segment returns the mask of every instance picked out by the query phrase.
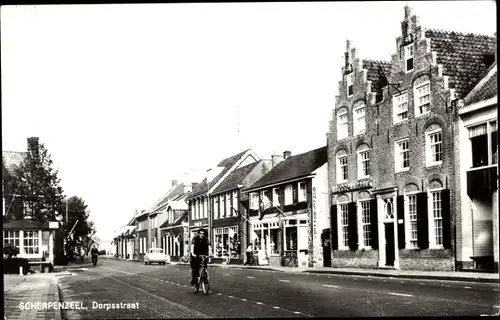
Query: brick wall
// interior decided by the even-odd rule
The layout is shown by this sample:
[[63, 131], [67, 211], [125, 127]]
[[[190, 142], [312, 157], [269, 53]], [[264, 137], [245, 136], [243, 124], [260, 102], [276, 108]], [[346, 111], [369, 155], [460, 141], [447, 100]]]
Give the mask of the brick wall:
[[[339, 82], [339, 93], [330, 123], [330, 132], [328, 136], [328, 148], [329, 186], [331, 190], [337, 186], [337, 168], [336, 155], [339, 150], [345, 150], [348, 158], [348, 184], [358, 182], [357, 161], [357, 147], [364, 144], [370, 148], [370, 178], [373, 188], [367, 190], [373, 199], [372, 190], [387, 188], [396, 188], [398, 196], [407, 191], [425, 192], [431, 188], [441, 187], [450, 190], [451, 217], [450, 226], [452, 247], [454, 242], [454, 231], [455, 193], [460, 191], [460, 186], [455, 186], [455, 170], [453, 113], [450, 108], [450, 101], [454, 99], [454, 92], [448, 88], [448, 78], [443, 75], [442, 66], [436, 63], [436, 54], [431, 51], [430, 40], [425, 38], [417, 17], [408, 12], [402, 25], [402, 36], [396, 39], [398, 52], [392, 56], [389, 72], [385, 72], [389, 84], [396, 84], [397, 90], [391, 85], [383, 86], [380, 95], [372, 91], [376, 83], [373, 70], [360, 57], [358, 51], [347, 43], [346, 60], [347, 64], [342, 70], [343, 75], [350, 62], [354, 68], [353, 96], [348, 97], [346, 81]], [[400, 269], [450, 270], [454, 267], [453, 246], [450, 250], [415, 250], [400, 250]], [[332, 266], [372, 267], [377, 265], [378, 257], [378, 250], [369, 250], [364, 252], [337, 251], [332, 253]], [[426, 131], [438, 129], [442, 129], [442, 141], [443, 157], [441, 165], [426, 167]], [[414, 87], [427, 81], [430, 85], [430, 112], [416, 117], [414, 99]], [[404, 138], [409, 138], [410, 167], [408, 171], [395, 173], [395, 142]], [[408, 93], [408, 120], [395, 124], [393, 120], [393, 96], [399, 91]], [[411, 33], [414, 38], [414, 71], [405, 72], [405, 60], [399, 49], [406, 39], [402, 38]], [[355, 136], [353, 130], [354, 107], [362, 101], [366, 106], [366, 132]], [[338, 141], [337, 136], [337, 113], [342, 109], [347, 109], [349, 137]], [[355, 202], [360, 195], [360, 191], [334, 194], [331, 199], [332, 204], [336, 204], [339, 197]]]

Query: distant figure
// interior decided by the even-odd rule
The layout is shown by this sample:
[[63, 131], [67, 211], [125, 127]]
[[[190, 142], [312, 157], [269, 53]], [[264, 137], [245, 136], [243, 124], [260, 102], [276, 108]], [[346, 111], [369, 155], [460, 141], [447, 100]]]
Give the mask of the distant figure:
[[91, 248], [92, 262], [94, 267], [96, 266], [99, 252], [98, 251], [98, 250], [94, 244], [92, 250]]
[[81, 246], [80, 250], [79, 255], [80, 253], [81, 263], [82, 265], [84, 262], [85, 251], [84, 250]]
[[247, 247], [246, 252], [246, 257], [247, 259], [244, 265], [251, 265], [251, 262], [254, 249], [252, 244], [251, 244]]

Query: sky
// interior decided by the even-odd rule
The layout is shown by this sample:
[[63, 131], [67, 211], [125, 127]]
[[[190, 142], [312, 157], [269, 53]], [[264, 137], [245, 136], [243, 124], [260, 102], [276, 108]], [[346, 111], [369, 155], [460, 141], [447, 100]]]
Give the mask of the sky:
[[[409, 5], [418, 16], [423, 27], [492, 36], [496, 30], [496, 7], [493, 1], [439, 1], [395, 2], [219, 3], [1, 6], [2, 108], [2, 151], [25, 151], [28, 137], [37, 136], [50, 152], [66, 196], [78, 195], [86, 202], [100, 239], [111, 239], [114, 231], [132, 218], [135, 210], [147, 209], [171, 187], [171, 180], [196, 180], [223, 159], [251, 147], [262, 160], [289, 149], [293, 155], [324, 146], [341, 75], [346, 39], [350, 39], [363, 59], [388, 60], [396, 51], [396, 38], [400, 35], [405, 5]], [[185, 178], [187, 170], [199, 177]]]

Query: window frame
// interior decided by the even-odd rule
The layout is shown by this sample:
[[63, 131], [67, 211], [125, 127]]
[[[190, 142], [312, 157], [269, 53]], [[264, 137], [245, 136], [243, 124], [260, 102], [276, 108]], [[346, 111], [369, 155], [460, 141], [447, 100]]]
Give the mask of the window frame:
[[[349, 137], [349, 124], [348, 109], [345, 107], [343, 107], [337, 111], [337, 140], [343, 140]], [[341, 117], [344, 117], [344, 115], [346, 120], [345, 121], [341, 121]], [[341, 132], [343, 133], [341, 136]]]
[[[298, 191], [297, 195], [298, 203], [307, 202], [307, 182], [298, 182], [298, 187], [297, 191]], [[305, 196], [303, 193], [301, 189], [302, 185], [304, 188]]]
[[[414, 57], [415, 53], [415, 48], [414, 43], [411, 43], [411, 44], [404, 46], [404, 67], [405, 73], [408, 73], [414, 71], [415, 67], [415, 61]], [[408, 69], [407, 64], [409, 59], [413, 59], [412, 65], [412, 69]], [[411, 48], [411, 56], [409, 53]]]
[[[357, 166], [358, 180], [370, 178], [370, 151], [371, 151], [369, 147], [365, 145], [360, 147], [359, 147], [357, 151], [357, 157], [358, 161]], [[367, 168], [369, 174], [367, 175], [364, 174], [363, 165], [364, 162], [368, 162], [367, 166], [368, 170]], [[368, 153], [368, 159], [362, 159], [362, 154], [366, 154], [364, 153]]]
[[225, 205], [226, 211], [225, 218], [231, 217], [232, 215], [231, 202], [231, 198], [232, 196], [230, 192], [227, 192], [225, 195]]
[[[350, 72], [352, 73], [346, 74], [346, 94], [348, 98], [353, 96], [354, 90], [353, 85], [354, 79], [354, 72]], [[353, 89], [351, 94], [349, 94], [349, 88]]]
[[[410, 146], [409, 144], [410, 140], [409, 138], [406, 138], [395, 141], [395, 150], [394, 154], [395, 158], [395, 173], [409, 171], [410, 165], [410, 160], [409, 162], [410, 157], [409, 152], [410, 154]], [[407, 142], [408, 146], [406, 152], [408, 152], [408, 167], [400, 167], [404, 158], [405, 157], [401, 158], [402, 149], [400, 148], [400, 144], [405, 143], [403, 142]]]
[[[405, 249], [412, 250], [419, 250], [418, 239], [418, 218], [417, 197], [418, 191], [404, 193], [404, 205], [405, 237]], [[417, 227], [416, 226], [417, 232], [417, 239], [411, 239], [411, 224], [410, 215], [410, 200], [409, 202], [410, 197], [414, 197], [415, 201], [414, 206], [415, 204], [415, 212]], [[411, 246], [411, 241], [416, 241], [416, 246]]]
[[[337, 152], [336, 159], [337, 179], [336, 179], [338, 184], [347, 182], [349, 178], [348, 165], [349, 165], [348, 156], [347, 152], [344, 150], [340, 150]], [[346, 167], [347, 177], [348, 178], [344, 179], [342, 169], [344, 167]], [[341, 165], [341, 161], [342, 157], [346, 159], [346, 163]]]
[[232, 192], [232, 203], [231, 216], [236, 217], [237, 215], [237, 211], [235, 210], [239, 210], [238, 201], [238, 192], [234, 190]]
[[[17, 247], [21, 253], [21, 230], [3, 230], [3, 243], [5, 248], [5, 244], [9, 243]], [[15, 234], [13, 235], [15, 236], [11, 237], [11, 233]], [[12, 240], [13, 240], [13, 242], [9, 241]], [[16, 234], [17, 232], [17, 236], [16, 238]], [[17, 240], [17, 245], [16, 243]], [[7, 237], [6, 235], [7, 233]]]
[[[372, 244], [374, 240], [372, 236], [373, 234], [371, 226], [372, 216], [371, 199], [362, 199], [357, 201], [357, 208], [356, 212], [357, 216], [358, 236], [359, 249], [372, 250]], [[370, 229], [370, 245], [365, 245], [365, 240], [366, 240], [363, 227], [367, 225]], [[368, 212], [369, 222], [364, 224], [363, 217], [363, 209], [364, 211], [363, 204], [368, 204]], [[375, 240], [378, 241], [378, 239]]]
[[[349, 222], [348, 203], [350, 202], [339, 202], [335, 205], [337, 205], [337, 211], [338, 231], [337, 230], [338, 237], [338, 250], [349, 250]], [[347, 218], [347, 224], [345, 225], [342, 224], [342, 209], [345, 205], [345, 211]], [[344, 239], [345, 235], [344, 234], [343, 227], [347, 227], [346, 236], [346, 243], [344, 246]]]
[[[364, 103], [360, 105], [353, 109], [353, 119], [354, 119], [353, 123], [353, 127], [354, 135], [358, 135], [366, 133], [366, 106]], [[362, 117], [358, 117], [357, 112], [361, 110], [363, 110], [363, 115]], [[360, 129], [360, 125], [358, 121], [359, 119], [363, 119], [363, 122], [362, 129]]]
[[284, 194], [285, 198], [284, 201], [284, 205], [292, 205], [293, 203], [293, 185], [291, 184], [287, 184], [285, 187]]
[[[42, 231], [40, 230], [22, 230], [22, 248], [20, 248], [20, 252], [19, 256], [24, 257], [41, 257], [43, 253], [42, 252], [41, 243], [42, 245]], [[36, 240], [38, 241], [36, 246], [34, 245], [30, 246], [25, 245], [24, 241], [28, 240], [29, 242], [30, 238], [32, 240]], [[28, 248], [36, 248], [38, 249], [38, 253], [34, 253], [30, 254], [25, 251]], [[32, 237], [27, 237], [26, 233], [28, 232], [36, 232], [36, 236]]]
[[[441, 128], [440, 128], [427, 132], [426, 133], [425, 139], [426, 145], [426, 167], [429, 167], [442, 165], [443, 161], [443, 156], [444, 152], [443, 147], [443, 133]], [[440, 146], [441, 151], [440, 152], [441, 156], [441, 160], [438, 161], [434, 161], [433, 152], [433, 146], [438, 144], [437, 143], [431, 144], [431, 136], [439, 133], [441, 137]]]
[[[405, 91], [399, 94], [393, 95], [393, 123], [395, 124], [402, 123], [409, 120], [409, 100], [408, 93], [409, 92]], [[406, 110], [402, 112], [400, 112], [399, 108], [402, 104], [406, 103]], [[399, 119], [399, 114], [401, 114], [405, 113], [406, 111], [406, 117], [403, 119]], [[405, 101], [401, 102], [398, 100], [402, 97], [405, 97]]]
[[[445, 189], [441, 187], [439, 188], [435, 188], [427, 190], [428, 216], [428, 223], [429, 245], [429, 249], [442, 249], [444, 246], [443, 223], [442, 202], [443, 202], [442, 195], [442, 191]], [[440, 196], [441, 207], [440, 205], [441, 215], [440, 219], [441, 223], [441, 244], [436, 244], [435, 224], [434, 211], [432, 194], [439, 192]]]
[[[497, 162], [493, 163], [494, 159], [493, 154], [493, 146], [492, 142], [493, 132], [497, 132], [498, 128], [498, 120], [495, 118], [479, 122], [466, 126], [468, 137], [467, 143], [469, 144], [469, 149], [471, 152], [469, 160], [470, 162], [469, 170], [474, 170], [480, 168], [486, 168], [486, 167], [498, 165], [498, 140], [497, 143], [497, 156], [496, 161]], [[473, 154], [471, 137], [470, 136], [470, 130], [475, 127], [484, 126], [482, 125], [486, 126], [487, 146], [487, 164], [480, 166], [474, 166], [474, 160], [472, 156]], [[495, 123], [496, 131], [492, 131], [492, 124]]]
[[[417, 85], [414, 86], [414, 107], [415, 117], [419, 117], [430, 113], [431, 99], [431, 85], [429, 79], [421, 84]], [[419, 98], [425, 96], [428, 95], [429, 97], [427, 109], [428, 110], [424, 112], [420, 112], [420, 107], [424, 105], [419, 103]], [[427, 94], [420, 96], [418, 92], [419, 89], [426, 86], [428, 86], [429, 89]]]

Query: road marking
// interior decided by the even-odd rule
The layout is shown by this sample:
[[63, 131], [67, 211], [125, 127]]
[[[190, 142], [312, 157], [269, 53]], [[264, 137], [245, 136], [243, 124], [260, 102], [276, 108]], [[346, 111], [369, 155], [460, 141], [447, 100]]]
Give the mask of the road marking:
[[294, 310], [294, 314], [301, 314], [301, 312], [295, 311]]
[[260, 305], [264, 304], [261, 302], [256, 302], [256, 304]]
[[273, 306], [274, 309], [279, 309], [281, 308], [277, 306]]
[[284, 282], [290, 282], [290, 280], [286, 280], [280, 279], [277, 281]]
[[247, 299], [243, 298], [242, 297], [241, 301], [247, 301]]
[[324, 287], [339, 288], [339, 286], [333, 285], [321, 285]]
[[247, 276], [248, 279], [254, 279], [256, 277], [251, 276]]
[[395, 293], [389, 292], [389, 294], [399, 296], [403, 296], [410, 297], [413, 295], [407, 294]]
[[[128, 286], [146, 294], [153, 297], [168, 303], [180, 309], [185, 312], [189, 313], [191, 316], [205, 318], [211, 318], [210, 316], [188, 307], [173, 301], [160, 296], [148, 291], [143, 289], [115, 278], [112, 276], [103, 275], [114, 280], [124, 285]], [[128, 273], [123, 271], [114, 269], [117, 271]]]
[[228, 295], [229, 298], [234, 299], [234, 297], [230, 295], [229, 297]]
[[464, 288], [469, 289], [472, 287], [465, 286]]
[[217, 295], [222, 295], [222, 293], [217, 293]]

